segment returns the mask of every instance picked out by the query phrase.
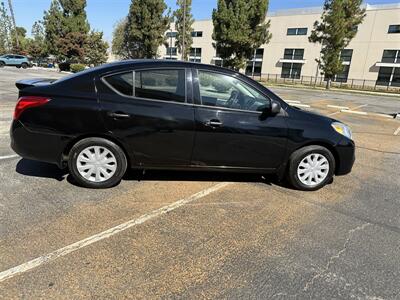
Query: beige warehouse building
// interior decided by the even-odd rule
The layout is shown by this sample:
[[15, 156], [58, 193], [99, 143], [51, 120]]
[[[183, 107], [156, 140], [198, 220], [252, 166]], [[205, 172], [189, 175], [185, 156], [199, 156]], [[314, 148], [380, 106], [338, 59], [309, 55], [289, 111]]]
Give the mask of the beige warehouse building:
[[[366, 5], [366, 16], [363, 22], [359, 27], [357, 35], [342, 53], [342, 59], [345, 66], [343, 73], [338, 75], [335, 81], [342, 82], [347, 82], [351, 80], [365, 81], [367, 85], [389, 86], [396, 87], [400, 86], [400, 3], [395, 4], [375, 5]], [[267, 19], [271, 20], [270, 31], [272, 35], [272, 41], [256, 50], [253, 60], [249, 62], [245, 71], [248, 75], [278, 78], [286, 78], [300, 80], [316, 75], [320, 76], [316, 60], [320, 55], [321, 45], [310, 43], [308, 39], [315, 21], [320, 19], [323, 10], [319, 8], [311, 8], [284, 10], [268, 14]], [[212, 20], [202, 20], [194, 22], [193, 43], [189, 60], [208, 64], [223, 65], [223, 61], [218, 56], [212, 45], [212, 37], [213, 27]], [[159, 50], [160, 58], [169, 59], [181, 59], [175, 45], [175, 37], [174, 24], [172, 24], [170, 31], [166, 33], [168, 40], [168, 47], [162, 46]]]

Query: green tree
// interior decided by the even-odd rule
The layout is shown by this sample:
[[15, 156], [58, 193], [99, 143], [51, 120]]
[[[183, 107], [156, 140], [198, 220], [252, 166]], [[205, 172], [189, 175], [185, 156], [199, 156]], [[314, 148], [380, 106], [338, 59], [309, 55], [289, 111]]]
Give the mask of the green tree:
[[[27, 46], [26, 29], [22, 27], [16, 27], [14, 30], [14, 27], [11, 31], [12, 45], [13, 45], [12, 52], [16, 54], [21, 54], [26, 55], [27, 53]], [[18, 42], [17, 44], [16, 40], [18, 36]], [[14, 34], [16, 30], [17, 34]]]
[[129, 58], [129, 53], [126, 49], [124, 42], [124, 35], [126, 30], [127, 20], [128, 19], [124, 18], [116, 23], [114, 27], [112, 43], [112, 52], [113, 54], [121, 59], [125, 59]]
[[12, 28], [11, 17], [10, 17], [6, 8], [4, 2], [1, 1], [0, 4], [0, 55], [11, 52], [12, 50], [12, 35], [11, 37]]
[[321, 59], [317, 60], [327, 80], [326, 89], [330, 88], [332, 79], [338, 74], [343, 71], [343, 66], [340, 57], [342, 50], [349, 45], [350, 41], [355, 37], [357, 33], [358, 25], [362, 23], [365, 16], [365, 9], [361, 9], [362, 0], [325, 0], [324, 6], [324, 10], [322, 14], [321, 21], [316, 21], [314, 24], [314, 28], [309, 38], [310, 42], [322, 44]]
[[88, 36], [86, 44], [85, 57], [85, 62], [89, 65], [99, 65], [104, 63], [107, 61], [108, 57], [107, 51], [109, 46], [107, 42], [103, 40], [103, 32], [93, 31], [91, 31]]
[[254, 55], [254, 50], [258, 48], [263, 44], [268, 43], [271, 37], [269, 30], [270, 22], [265, 20], [268, 7], [268, 0], [218, 0], [217, 8], [213, 10], [212, 16], [214, 28], [213, 35], [215, 42], [213, 45], [216, 49], [218, 54], [224, 61], [225, 66], [238, 70], [244, 68], [247, 62]]
[[157, 58], [157, 51], [159, 46], [166, 43], [165, 33], [169, 27], [170, 21], [170, 15], [164, 15], [167, 7], [164, 0], [132, 0], [132, 1], [127, 19], [126, 29], [124, 35], [124, 47], [128, 54], [129, 58]]
[[176, 45], [179, 51], [182, 55], [182, 60], [187, 60], [193, 40], [191, 34], [193, 30], [193, 26], [194, 20], [191, 11], [192, 0], [177, 0], [176, 5], [177, 3], [178, 9], [174, 12], [175, 22], [175, 29], [177, 32], [176, 41]]
[[86, 0], [53, 0], [49, 10], [45, 12], [44, 21], [47, 45], [50, 54], [57, 56], [61, 60], [65, 60], [71, 62], [82, 62], [84, 59], [85, 46], [90, 28], [87, 18], [86, 11]]
[[31, 32], [31, 38], [27, 39], [27, 43], [26, 50], [28, 55], [35, 61], [39, 63], [42, 62], [40, 61], [46, 57], [47, 57], [47, 49], [45, 39], [45, 33], [42, 21], [37, 21], [33, 24]]
[[49, 10], [44, 12], [44, 20], [43, 22], [45, 30], [45, 36], [46, 46], [49, 53], [59, 58], [60, 54], [58, 40], [64, 35], [65, 29], [63, 31], [63, 25], [62, 18], [63, 20], [63, 15], [60, 4], [58, 0], [52, 0]]

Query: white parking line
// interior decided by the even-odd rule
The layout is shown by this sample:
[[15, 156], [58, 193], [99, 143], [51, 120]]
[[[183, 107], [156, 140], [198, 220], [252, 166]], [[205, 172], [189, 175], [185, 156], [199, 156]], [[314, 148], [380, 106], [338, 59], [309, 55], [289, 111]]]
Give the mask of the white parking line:
[[[367, 106], [369, 105], [367, 104], [362, 104], [364, 105], [360, 105], [352, 108], [350, 109], [353, 110], [353, 111], [360, 108]], [[341, 110], [338, 111], [327, 115], [330, 116], [335, 115], [340, 113], [343, 111]]]
[[367, 113], [370, 115], [380, 117], [393, 119], [393, 116], [392, 115], [377, 113]]
[[311, 105], [301, 104], [294, 103], [290, 105], [300, 107], [310, 108], [312, 106], [309, 106]]
[[14, 158], [19, 157], [19, 155], [15, 155], [17, 154], [14, 155], [0, 156], [0, 160], [2, 160]]
[[367, 115], [367, 112], [356, 111], [352, 110], [343, 110], [345, 109], [341, 110], [341, 112], [355, 114], [363, 115]]
[[284, 100], [290, 104], [291, 103], [301, 103], [301, 101], [295, 100]]
[[350, 108], [345, 106], [331, 105], [327, 105], [327, 107], [341, 109], [348, 109]]
[[39, 257], [27, 262], [4, 271], [0, 273], [0, 282], [4, 281], [25, 272], [63, 256], [67, 255], [75, 251], [107, 238], [111, 237], [130, 228], [170, 212], [184, 205], [204, 197], [225, 187], [232, 183], [220, 183], [186, 198], [177, 201], [169, 205], [160, 208], [142, 216], [136, 219], [131, 220], [99, 233], [54, 251], [45, 255]]
[[399, 134], [400, 132], [400, 127], [396, 129], [394, 133], [395, 136]]

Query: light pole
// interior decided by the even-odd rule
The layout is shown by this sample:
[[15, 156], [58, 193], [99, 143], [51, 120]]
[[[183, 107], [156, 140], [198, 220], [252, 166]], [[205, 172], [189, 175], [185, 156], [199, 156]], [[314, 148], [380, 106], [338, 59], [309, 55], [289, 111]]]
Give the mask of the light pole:
[[185, 22], [186, 20], [186, 0], [184, 0], [183, 13], [183, 26], [182, 43], [182, 60], [186, 61], [185, 50], [185, 44], [186, 26]]
[[8, 0], [9, 7], [10, 11], [13, 24], [15, 34], [16, 42], [16, 46], [19, 51], [19, 45], [18, 34], [16, 24], [13, 8], [12, 4], [12, 0]]
[[173, 46], [172, 41], [172, 30], [170, 27], [170, 50], [169, 48], [170, 54], [170, 59], [172, 59], [172, 44]]

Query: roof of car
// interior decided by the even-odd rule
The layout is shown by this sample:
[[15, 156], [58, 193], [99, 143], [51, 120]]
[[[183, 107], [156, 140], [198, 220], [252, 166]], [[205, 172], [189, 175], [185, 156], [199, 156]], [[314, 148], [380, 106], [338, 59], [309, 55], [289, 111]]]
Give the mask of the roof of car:
[[154, 59], [132, 59], [128, 60], [124, 60], [105, 64], [94, 69], [101, 72], [109, 70], [113, 70], [126, 67], [132, 66], [147, 65], [168, 66], [192, 68], [200, 68], [219, 70], [224, 70], [227, 72], [234, 73], [234, 71], [229, 69], [207, 64], [203, 64], [199, 63], [182, 61], [178, 60]]

